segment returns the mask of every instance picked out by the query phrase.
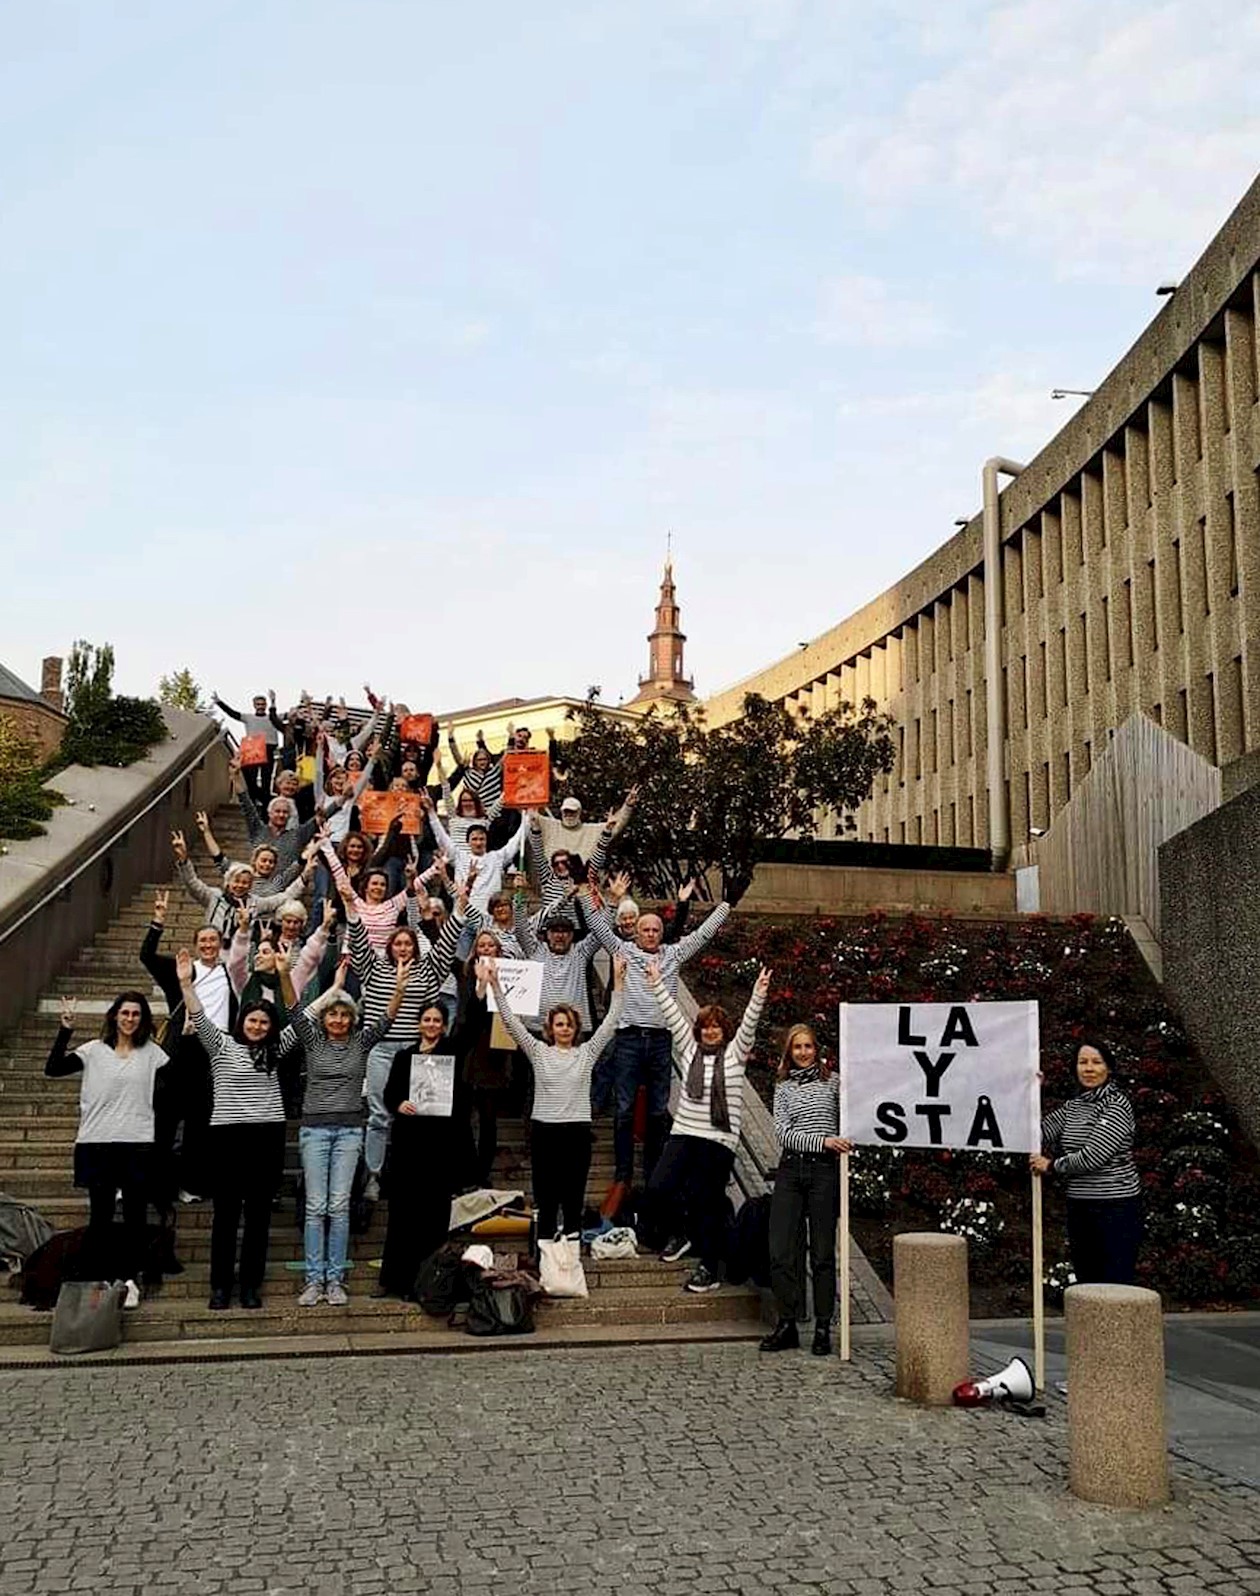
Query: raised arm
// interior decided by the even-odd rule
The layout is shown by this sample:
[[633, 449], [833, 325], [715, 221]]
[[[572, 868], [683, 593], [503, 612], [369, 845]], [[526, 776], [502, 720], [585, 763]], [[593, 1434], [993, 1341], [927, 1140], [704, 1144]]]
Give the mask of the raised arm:
[[660, 966], [654, 960], [648, 963], [646, 974], [647, 982], [660, 1009], [672, 1036], [676, 1053], [682, 1062], [689, 1062], [696, 1045], [691, 1025], [675, 1000], [666, 989], [661, 978]]
[[163, 934], [169, 902], [169, 890], [159, 888], [155, 894], [153, 917], [142, 943], [139, 955], [140, 961], [163, 993], [172, 1014], [182, 1001], [177, 973], [176, 960], [157, 951]]
[[517, 831], [510, 841], [495, 851], [500, 860], [506, 865], [524, 850], [530, 817], [535, 812], [529, 811], [522, 815], [521, 823]]
[[209, 907], [220, 894], [218, 890], [210, 887], [197, 876], [188, 858], [185, 840], [182, 832], [172, 832], [172, 845], [175, 861], [175, 873], [179, 882], [194, 899], [204, 907]]
[[422, 804], [435, 844], [436, 850], [453, 858], [455, 854], [455, 845], [436, 813], [431, 801], [426, 802], [422, 796]]
[[623, 957], [613, 960], [613, 991], [607, 1014], [585, 1045], [590, 1051], [590, 1056], [596, 1062], [615, 1034], [624, 1007], [624, 984], [626, 961]]
[[236, 927], [228, 949], [225, 965], [232, 989], [239, 998], [248, 978], [248, 963], [251, 917], [248, 909], [242, 908], [237, 911]]
[[677, 961], [680, 966], [689, 959], [715, 937], [730, 914], [730, 904], [723, 902], [718, 904], [705, 921], [694, 931], [674, 945], [677, 951]]
[[769, 992], [771, 973], [769, 968], [763, 966], [759, 972], [731, 1049], [733, 1059], [741, 1065], [745, 1063], [751, 1051], [760, 1017]]
[[195, 815], [195, 822], [202, 838], [203, 844], [212, 861], [217, 861], [222, 855], [222, 850], [212, 831], [207, 813], [203, 811], [197, 811]]
[[610, 816], [611, 833], [610, 840], [615, 840], [626, 828], [633, 816], [634, 810], [638, 800], [639, 789], [636, 784], [628, 792], [620, 808]]
[[62, 997], [60, 1023], [43, 1071], [48, 1078], [58, 1078], [68, 1076], [83, 1070], [84, 1061], [77, 1051], [67, 1051], [75, 1016], [75, 1003], [73, 998]]
[[497, 971], [496, 960], [479, 961], [479, 975], [483, 964], [485, 968], [485, 977], [495, 996], [496, 1010], [506, 1030], [532, 1064], [538, 1065], [546, 1062], [549, 1051], [548, 1047], [530, 1035], [518, 1017], [513, 1013], [504, 997]]
[[212, 1060], [223, 1052], [226, 1039], [224, 1034], [205, 1014], [193, 983], [193, 961], [187, 949], [181, 949], [176, 960], [177, 972], [184, 1005], [207, 1054]]
[[216, 692], [211, 694], [211, 702], [226, 716], [239, 724], [244, 724], [243, 718], [240, 712], [230, 706], [219, 697]]
[[520, 895], [513, 893], [513, 904], [514, 932], [518, 942], [527, 957], [533, 959], [537, 957], [540, 947], [539, 940], [531, 924]]

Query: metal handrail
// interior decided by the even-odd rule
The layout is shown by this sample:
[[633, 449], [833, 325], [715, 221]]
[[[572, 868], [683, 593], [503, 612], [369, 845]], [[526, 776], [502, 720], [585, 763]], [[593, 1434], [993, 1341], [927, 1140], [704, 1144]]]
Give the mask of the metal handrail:
[[215, 743], [224, 739], [220, 728], [212, 723], [215, 732], [194, 746], [175, 774], [141, 809], [116, 825], [106, 840], [13, 922], [0, 930], [0, 945], [6, 941], [68, 888], [88, 869], [97, 862], [129, 831], [138, 823], [199, 765]]

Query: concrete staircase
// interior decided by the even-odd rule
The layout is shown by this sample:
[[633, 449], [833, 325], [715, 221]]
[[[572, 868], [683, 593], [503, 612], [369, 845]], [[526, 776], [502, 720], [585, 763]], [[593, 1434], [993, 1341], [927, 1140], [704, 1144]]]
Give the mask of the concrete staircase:
[[[185, 1272], [166, 1279], [126, 1321], [126, 1342], [112, 1357], [132, 1360], [198, 1356], [264, 1356], [345, 1351], [409, 1351], [655, 1340], [752, 1338], [761, 1334], [762, 1294], [754, 1288], [726, 1286], [701, 1298], [682, 1290], [689, 1264], [665, 1265], [653, 1256], [585, 1264], [591, 1294], [586, 1301], [540, 1301], [535, 1337], [483, 1341], [452, 1330], [410, 1305], [371, 1298], [384, 1235], [386, 1203], [379, 1203], [368, 1233], [351, 1239], [350, 1307], [298, 1309], [294, 1300], [303, 1283], [301, 1236], [295, 1222], [293, 1176], [298, 1166], [296, 1126], [291, 1125], [285, 1180], [273, 1222], [263, 1310], [212, 1312], [207, 1307], [211, 1210], [209, 1203], [179, 1207], [176, 1250]], [[154, 884], [124, 908], [111, 925], [75, 957], [37, 1007], [0, 1046], [0, 1190], [34, 1204], [58, 1230], [86, 1223], [87, 1199], [72, 1185], [72, 1149], [78, 1123], [79, 1076], [49, 1081], [42, 1068], [56, 1031], [61, 994], [74, 993], [78, 1004], [77, 1040], [95, 1035], [106, 1006], [126, 986], [151, 987], [137, 953], [150, 920]], [[42, 1361], [51, 1316], [20, 1306], [15, 1282], [0, 1285], [0, 1363]], [[500, 1122], [500, 1151], [493, 1179], [500, 1188], [530, 1190], [529, 1161], [521, 1121]], [[175, 887], [163, 950], [189, 945], [201, 918], [197, 904]], [[214, 833], [230, 859], [246, 856], [244, 825], [235, 806], [225, 806], [213, 818]], [[602, 1122], [597, 1131], [588, 1195], [596, 1200], [612, 1178], [611, 1126]], [[204, 880], [215, 880], [213, 866], [197, 850], [193, 863]], [[515, 1242], [498, 1247], [503, 1259], [515, 1261]], [[153, 989], [155, 1012], [166, 1012], [160, 995]]]

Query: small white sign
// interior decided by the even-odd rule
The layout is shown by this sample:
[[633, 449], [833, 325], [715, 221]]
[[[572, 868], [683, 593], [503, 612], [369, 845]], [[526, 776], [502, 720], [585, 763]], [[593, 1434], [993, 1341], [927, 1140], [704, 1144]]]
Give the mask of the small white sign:
[[452, 1116], [456, 1061], [455, 1056], [417, 1053], [413, 1057], [410, 1075], [409, 1098], [419, 1116], [446, 1117]]
[[964, 1004], [841, 1004], [840, 1009], [840, 1134], [861, 1145], [1031, 1153], [1040, 1151], [1039, 1023], [1037, 1002], [976, 1002]]
[[[537, 1017], [540, 1011], [544, 965], [541, 961], [501, 959], [497, 960], [497, 973], [507, 1007], [517, 1016]], [[494, 989], [487, 987], [487, 1003], [492, 1013], [499, 1013]]]

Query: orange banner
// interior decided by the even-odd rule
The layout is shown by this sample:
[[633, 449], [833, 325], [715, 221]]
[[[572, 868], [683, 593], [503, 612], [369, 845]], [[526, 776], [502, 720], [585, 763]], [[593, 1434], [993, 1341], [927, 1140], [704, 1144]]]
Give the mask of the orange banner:
[[407, 792], [381, 792], [366, 790], [357, 799], [361, 828], [365, 833], [374, 836], [383, 835], [397, 816], [401, 818], [401, 832], [405, 835], [414, 836], [420, 834], [422, 815], [420, 795]]
[[263, 766], [267, 760], [267, 743], [264, 734], [252, 734], [242, 738], [239, 747], [239, 758], [242, 768]]
[[544, 807], [550, 799], [550, 771], [549, 754], [543, 751], [525, 750], [505, 753], [503, 757], [503, 804], [508, 807], [519, 809]]
[[434, 720], [432, 714], [411, 714], [402, 719], [399, 728], [400, 740], [405, 743], [413, 743], [422, 748], [427, 747], [432, 739]]

